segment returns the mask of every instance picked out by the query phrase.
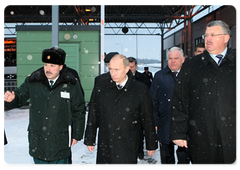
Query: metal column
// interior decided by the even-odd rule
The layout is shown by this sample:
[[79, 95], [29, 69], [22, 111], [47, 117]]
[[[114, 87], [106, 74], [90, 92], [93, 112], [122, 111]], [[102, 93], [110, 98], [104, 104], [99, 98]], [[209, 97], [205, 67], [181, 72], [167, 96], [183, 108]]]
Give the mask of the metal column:
[[52, 47], [57, 46], [59, 46], [59, 6], [57, 5], [53, 5], [52, 8]]
[[101, 47], [101, 57], [100, 68], [101, 74], [104, 73], [104, 33], [105, 17], [105, 6], [103, 5], [101, 5], [101, 30], [100, 34], [101, 44], [100, 43]]
[[165, 65], [164, 67], [164, 44], [163, 37], [164, 39], [163, 29], [160, 30], [162, 30], [161, 39], [161, 69], [164, 69]]
[[192, 32], [191, 19], [189, 19], [188, 22], [188, 41], [187, 54], [189, 57], [192, 56]]

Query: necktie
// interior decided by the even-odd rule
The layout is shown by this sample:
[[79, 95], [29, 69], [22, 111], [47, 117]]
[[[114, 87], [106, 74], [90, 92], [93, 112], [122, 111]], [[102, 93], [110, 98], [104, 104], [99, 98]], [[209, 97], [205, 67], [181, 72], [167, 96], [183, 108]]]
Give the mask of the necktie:
[[216, 57], [219, 59], [218, 63], [218, 67], [221, 63], [223, 58], [223, 55], [217, 55]]
[[51, 88], [52, 88], [54, 81], [52, 80], [50, 80], [50, 84]]
[[176, 77], [178, 73], [178, 72], [174, 72], [175, 74]]
[[122, 85], [120, 84], [117, 85], [119, 91], [120, 90], [122, 89]]

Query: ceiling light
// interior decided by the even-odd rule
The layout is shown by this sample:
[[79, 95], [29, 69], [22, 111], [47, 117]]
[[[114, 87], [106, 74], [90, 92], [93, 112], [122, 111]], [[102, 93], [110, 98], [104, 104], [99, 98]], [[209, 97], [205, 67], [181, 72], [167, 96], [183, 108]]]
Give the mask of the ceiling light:
[[41, 10], [39, 11], [40, 15], [45, 15], [45, 14], [44, 10]]
[[86, 8], [85, 11], [87, 12], [91, 12], [91, 9], [90, 8]]

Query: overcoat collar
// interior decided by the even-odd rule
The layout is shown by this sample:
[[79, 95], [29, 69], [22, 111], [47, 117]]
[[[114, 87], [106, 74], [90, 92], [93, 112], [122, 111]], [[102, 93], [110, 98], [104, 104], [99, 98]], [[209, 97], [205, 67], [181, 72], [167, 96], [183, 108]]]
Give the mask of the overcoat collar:
[[[222, 64], [226, 62], [228, 62], [228, 66], [231, 67], [233, 67], [235, 62], [235, 58], [236, 59], [234, 54], [233, 54], [234, 52], [230, 49], [228, 49], [226, 55], [223, 60], [222, 63]], [[218, 67], [215, 61], [214, 62], [210, 55], [208, 51], [206, 50], [205, 50], [202, 55], [201, 58], [205, 66], [210, 62], [217, 68], [218, 68]]]
[[136, 69], [135, 76], [137, 80], [140, 79], [140, 74], [142, 73], [139, 73]]
[[[68, 72], [66, 68], [64, 68], [60, 71], [60, 75], [58, 79], [55, 83], [52, 89], [53, 89], [58, 86], [62, 84], [63, 83], [67, 83], [76, 84], [76, 80], [77, 81], [75, 77], [74, 77], [72, 73]], [[32, 73], [33, 74], [29, 75], [29, 81], [30, 83], [35, 82], [40, 82], [42, 83], [51, 89], [49, 85], [49, 83], [47, 77], [45, 76], [44, 69], [42, 66], [41, 68], [40, 68]]]
[[[130, 69], [127, 74], [128, 78], [128, 80], [125, 86], [124, 86], [122, 90], [126, 89], [127, 90], [131, 88], [133, 83], [133, 81], [135, 81], [133, 77], [133, 75]], [[116, 84], [117, 83], [113, 81], [111, 77], [110, 82], [110, 88], [116, 88], [117, 90]]]
[[170, 68], [167, 66], [163, 69], [164, 74], [166, 74], [170, 72], [172, 72]]
[[116, 96], [115, 104], [119, 102], [124, 94], [127, 94], [124, 92], [128, 92], [132, 88], [134, 81], [136, 81], [133, 77], [133, 75], [130, 69], [127, 74], [128, 78], [126, 85], [120, 90], [117, 89], [116, 82], [114, 82], [111, 78], [110, 83], [110, 88], [115, 91], [117, 95]]

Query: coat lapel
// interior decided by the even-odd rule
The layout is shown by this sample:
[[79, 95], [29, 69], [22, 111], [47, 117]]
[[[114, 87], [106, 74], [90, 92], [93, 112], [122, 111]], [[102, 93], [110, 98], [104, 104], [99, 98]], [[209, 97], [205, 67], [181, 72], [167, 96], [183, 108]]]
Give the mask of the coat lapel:
[[[208, 50], [205, 50], [202, 56], [202, 58], [201, 58], [205, 66], [207, 66], [210, 62], [217, 71], [219, 69], [219, 67], [216, 62], [215, 62], [207, 51]], [[228, 66], [231, 67], [233, 67], [235, 62], [235, 55], [233, 55], [233, 51], [229, 49], [228, 50], [225, 57], [224, 58], [220, 66], [225, 63], [228, 62]]]
[[111, 87], [116, 93], [116, 97], [115, 104], [119, 102], [123, 96], [124, 95], [131, 89], [133, 82], [133, 81], [137, 81], [133, 79], [133, 76], [131, 71], [129, 70], [128, 74], [127, 72], [128, 78], [128, 80], [125, 86], [120, 90], [117, 89], [116, 84], [112, 79], [111, 84], [112, 84]]

